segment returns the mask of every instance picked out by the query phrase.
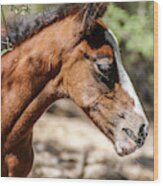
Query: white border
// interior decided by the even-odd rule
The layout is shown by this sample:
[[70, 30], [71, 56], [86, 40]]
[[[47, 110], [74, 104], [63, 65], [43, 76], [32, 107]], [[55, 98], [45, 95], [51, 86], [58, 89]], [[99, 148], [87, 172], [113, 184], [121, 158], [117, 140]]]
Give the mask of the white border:
[[[163, 73], [163, 51], [162, 53], [163, 47], [163, 0], [156, 0], [159, 4], [159, 177], [158, 181], [153, 182], [133, 181], [121, 181], [99, 180], [83, 180], [55, 179], [48, 179], [40, 178], [42, 179], [32, 178], [24, 178], [20, 179], [16, 178], [0, 178], [0, 185], [5, 186], [31, 186], [33, 185], [38, 186], [36, 185], [42, 186], [46, 184], [46, 185], [51, 186], [102, 186], [119, 186], [117, 185], [125, 186], [129, 186], [133, 185], [137, 186], [139, 183], [139, 186], [154, 185], [162, 186], [163, 184], [163, 145], [160, 143], [163, 142], [163, 130], [163, 114], [161, 114], [163, 111], [163, 85]], [[26, 3], [30, 4], [31, 3], [41, 4], [49, 3], [74, 2], [78, 2], [76, 1], [78, 0], [46, 0], [48, 1], [42, 0], [27, 0], [23, 2], [23, 0], [1, 0], [0, 4], [22, 4]], [[84, 0], [82, 1], [78, 1], [79, 2], [94, 2], [96, 1], [90, 0], [88, 1]], [[132, 0], [127, 0], [130, 1], [134, 1]], [[125, 0], [120, 0], [123, 1]]]

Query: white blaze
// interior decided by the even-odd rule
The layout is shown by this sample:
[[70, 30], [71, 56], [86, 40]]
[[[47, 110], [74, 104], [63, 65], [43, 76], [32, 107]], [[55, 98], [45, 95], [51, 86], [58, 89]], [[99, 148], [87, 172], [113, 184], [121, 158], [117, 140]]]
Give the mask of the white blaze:
[[120, 82], [123, 88], [130, 96], [134, 101], [135, 105], [134, 108], [135, 112], [136, 112], [144, 118], [146, 124], [148, 124], [148, 123], [147, 119], [143, 110], [140, 102], [137, 95], [135, 90], [129, 77], [122, 63], [121, 56], [119, 50], [118, 42], [115, 36], [110, 29], [108, 31], [111, 36], [112, 37], [111, 42], [113, 42], [114, 51], [117, 64], [117, 66], [119, 74]]

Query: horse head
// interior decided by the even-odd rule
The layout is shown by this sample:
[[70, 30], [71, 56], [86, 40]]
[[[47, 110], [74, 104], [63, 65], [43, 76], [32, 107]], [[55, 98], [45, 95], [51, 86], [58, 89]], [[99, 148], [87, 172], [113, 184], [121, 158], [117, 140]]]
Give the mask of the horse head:
[[[67, 16], [63, 8], [59, 9], [58, 14], [52, 12], [53, 17], [48, 14], [40, 14], [33, 18], [33, 22], [29, 19], [23, 29], [19, 29], [19, 24], [15, 27], [15, 32], [11, 31], [8, 37], [13, 45], [17, 38], [17, 47], [11, 52], [3, 56], [3, 68], [2, 72], [3, 86], [3, 92], [10, 89], [10, 103], [8, 97], [4, 94], [3, 99], [8, 103], [3, 105], [3, 126], [4, 139], [8, 135], [8, 131], [12, 131], [6, 146], [10, 144], [15, 145], [13, 138], [17, 141], [22, 135], [22, 128], [24, 133], [30, 128], [52, 102], [58, 99], [66, 96], [73, 100], [88, 116], [93, 122], [113, 143], [118, 154], [122, 156], [133, 152], [144, 144], [148, 131], [148, 123], [139, 100], [131, 82], [122, 64], [117, 40], [113, 33], [102, 22], [97, 19], [104, 14], [107, 5], [103, 3], [90, 3], [85, 5], [74, 5], [67, 10]], [[12, 76], [8, 75], [13, 64], [17, 67]], [[13, 102], [13, 95], [17, 97], [17, 103]], [[28, 32], [30, 27], [30, 35], [31, 39], [27, 39]], [[15, 112], [5, 112], [12, 108]], [[13, 86], [11, 88], [10, 83], [3, 82], [12, 82]], [[3, 40], [4, 46], [6, 45], [6, 40]], [[36, 24], [39, 20], [40, 26]], [[22, 33], [27, 33], [24, 37]], [[21, 46], [20, 41], [24, 41]], [[23, 57], [28, 53], [28, 57]], [[14, 60], [14, 64], [9, 62]], [[26, 36], [26, 42], [23, 40]], [[24, 92], [26, 93], [22, 98]], [[20, 128], [21, 132], [17, 129]]]
[[65, 72], [64, 81], [64, 87], [67, 91], [69, 96], [88, 116], [99, 129], [111, 140], [115, 147], [116, 152], [121, 156], [129, 154], [133, 152], [138, 148], [142, 147], [148, 134], [148, 123], [140, 102], [128, 75], [123, 66], [117, 40], [112, 31], [100, 22], [97, 19], [91, 32], [85, 34], [79, 44], [72, 50], [70, 57], [66, 59], [66, 67], [63, 71]]

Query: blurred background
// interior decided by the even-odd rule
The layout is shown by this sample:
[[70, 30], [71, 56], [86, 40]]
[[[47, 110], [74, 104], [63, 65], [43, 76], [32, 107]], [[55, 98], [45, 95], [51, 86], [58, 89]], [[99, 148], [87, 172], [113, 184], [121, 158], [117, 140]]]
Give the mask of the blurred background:
[[[66, 178], [79, 178], [102, 179], [123, 179], [146, 180], [153, 180], [153, 128], [154, 108], [153, 104], [154, 100], [154, 68], [153, 59], [154, 55], [153, 50], [153, 32], [154, 28], [153, 21], [154, 6], [153, 2], [118, 2], [116, 3], [110, 3], [106, 12], [103, 18], [104, 23], [114, 32], [119, 42], [123, 63], [133, 83], [145, 110], [150, 123], [150, 132], [146, 144], [139, 150], [135, 153], [122, 158], [117, 155], [111, 143], [93, 124], [73, 102], [69, 100], [60, 100], [53, 104], [47, 111], [38, 121], [34, 128], [34, 146], [35, 156], [34, 165], [29, 177], [43, 177]], [[56, 7], [58, 5], [6, 5], [2, 7], [1, 24], [2, 22], [2, 33], [3, 31], [5, 22], [17, 19], [28, 14], [33, 14], [42, 11], [49, 6], [53, 6]]]

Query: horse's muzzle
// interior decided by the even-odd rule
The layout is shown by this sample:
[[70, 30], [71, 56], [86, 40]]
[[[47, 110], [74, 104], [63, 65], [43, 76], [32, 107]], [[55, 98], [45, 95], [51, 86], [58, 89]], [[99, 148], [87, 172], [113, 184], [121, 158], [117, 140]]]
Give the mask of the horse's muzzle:
[[140, 128], [139, 129], [138, 135], [136, 137], [134, 133], [131, 129], [127, 128], [124, 128], [122, 129], [128, 136], [129, 137], [136, 143], [139, 148], [143, 146], [144, 144], [144, 142], [148, 134], [146, 128], [145, 129], [145, 124], [142, 124]]
[[127, 138], [126, 140], [126, 138], [122, 140], [118, 140], [115, 144], [115, 146], [117, 153], [121, 156], [127, 155], [133, 152], [138, 148], [142, 147], [144, 144], [146, 138], [148, 134], [147, 132], [146, 125], [144, 124], [142, 124], [139, 129], [138, 133], [136, 136], [135, 133], [129, 128], [122, 128], [122, 131], [126, 134]]

